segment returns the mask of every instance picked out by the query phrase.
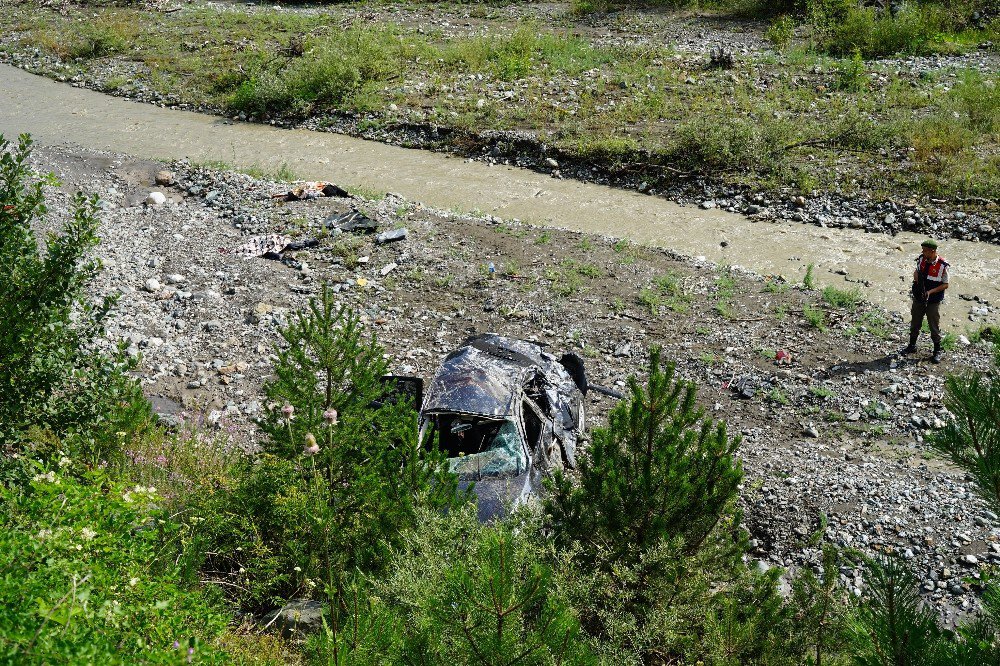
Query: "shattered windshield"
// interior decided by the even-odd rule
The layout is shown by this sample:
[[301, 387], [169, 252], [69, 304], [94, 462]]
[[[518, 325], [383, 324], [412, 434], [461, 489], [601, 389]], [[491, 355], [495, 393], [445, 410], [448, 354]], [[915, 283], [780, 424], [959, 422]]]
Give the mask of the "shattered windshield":
[[491, 476], [516, 476], [527, 469], [528, 460], [523, 447], [521, 437], [515, 424], [510, 421], [503, 421], [485, 448], [477, 453], [458, 452], [458, 456], [450, 459], [451, 471], [460, 475]]

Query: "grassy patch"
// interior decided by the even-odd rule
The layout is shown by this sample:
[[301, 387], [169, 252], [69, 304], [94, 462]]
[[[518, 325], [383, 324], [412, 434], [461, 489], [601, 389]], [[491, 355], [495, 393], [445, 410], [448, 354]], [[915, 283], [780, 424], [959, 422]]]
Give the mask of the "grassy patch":
[[822, 332], [827, 332], [825, 312], [819, 307], [812, 304], [806, 304], [803, 309], [803, 314], [806, 322], [810, 327], [815, 328]]
[[823, 300], [833, 307], [854, 310], [863, 302], [863, 296], [859, 289], [855, 287], [849, 290], [842, 290], [832, 286], [827, 286], [822, 293]]
[[673, 272], [669, 272], [656, 279], [650, 287], [643, 289], [637, 297], [637, 302], [648, 310], [652, 316], [659, 316], [666, 311], [681, 312], [687, 311], [690, 306], [691, 297], [686, 293], [681, 276]]

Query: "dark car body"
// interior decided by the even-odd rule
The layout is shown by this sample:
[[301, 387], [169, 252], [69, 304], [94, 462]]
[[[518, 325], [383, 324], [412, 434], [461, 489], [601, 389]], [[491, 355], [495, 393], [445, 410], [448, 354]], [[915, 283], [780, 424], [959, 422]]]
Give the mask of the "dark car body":
[[573, 353], [557, 358], [537, 344], [490, 334], [471, 337], [445, 358], [427, 389], [420, 413], [420, 438], [423, 443], [435, 439], [448, 456], [462, 488], [474, 484], [481, 519], [500, 515], [539, 492], [543, 476], [559, 468], [576, 466], [577, 447], [585, 435], [585, 395], [587, 387], [582, 360]]

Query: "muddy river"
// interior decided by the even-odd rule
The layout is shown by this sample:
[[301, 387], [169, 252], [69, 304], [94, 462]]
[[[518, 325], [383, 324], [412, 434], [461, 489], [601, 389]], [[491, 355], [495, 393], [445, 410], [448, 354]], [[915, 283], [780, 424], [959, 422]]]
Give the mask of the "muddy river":
[[[869, 282], [864, 291], [869, 300], [900, 311], [909, 307], [905, 294], [922, 236], [904, 232], [894, 237], [855, 230], [827, 229], [808, 224], [785, 222], [753, 222], [737, 214], [677, 205], [664, 199], [598, 185], [558, 179], [521, 168], [494, 166], [436, 153], [391, 146], [331, 133], [281, 129], [137, 103], [62, 84], [0, 64], [0, 132], [9, 138], [26, 131], [42, 144], [68, 143], [160, 160], [224, 161], [243, 168], [256, 166], [273, 172], [284, 164], [303, 177], [392, 192], [437, 208], [487, 212], [506, 218], [629, 239], [726, 264], [743, 266], [764, 274], [780, 274], [800, 280], [810, 262], [819, 283], [845, 287], [845, 280]], [[949, 240], [941, 244], [941, 252], [952, 264], [952, 288], [942, 319], [947, 328], [960, 331], [969, 324], [970, 304], [957, 298], [959, 294], [975, 295], [1000, 306], [1000, 246]]]

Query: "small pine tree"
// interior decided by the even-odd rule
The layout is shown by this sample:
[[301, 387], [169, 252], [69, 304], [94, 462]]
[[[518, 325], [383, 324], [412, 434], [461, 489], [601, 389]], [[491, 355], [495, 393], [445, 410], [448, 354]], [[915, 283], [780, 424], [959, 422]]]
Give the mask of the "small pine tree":
[[388, 577], [370, 582], [373, 588], [360, 594], [357, 585], [334, 595], [334, 606], [341, 611], [332, 617], [326, 635], [313, 642], [317, 653], [329, 663], [361, 664], [467, 664], [471, 666], [569, 666], [595, 663], [577, 621], [545, 561], [551, 556], [548, 545], [539, 536], [538, 525], [529, 518], [520, 525], [516, 518], [481, 526], [473, 510], [438, 514], [425, 513], [415, 529], [408, 532]]
[[349, 309], [338, 307], [332, 292], [325, 284], [320, 294], [280, 332], [285, 344], [279, 351], [272, 380], [263, 388], [271, 403], [260, 425], [267, 437], [263, 451], [227, 495], [206, 551], [232, 553], [227, 544], [243, 542], [235, 556], [210, 555], [210, 564], [216, 571], [252, 572], [255, 587], [246, 593], [245, 602], [263, 606], [275, 597], [286, 597], [324, 580], [334, 590], [343, 590], [346, 571], [379, 572], [390, 559], [392, 549], [422, 506], [442, 510], [462, 504], [469, 496], [457, 490], [457, 481], [439, 450], [418, 447], [418, 423], [413, 404], [392, 400], [382, 379], [387, 370], [382, 349], [373, 336], [366, 335], [358, 317]]
[[661, 365], [659, 348], [650, 353], [649, 377], [645, 388], [633, 377], [630, 381], [631, 397], [611, 410], [607, 429], [595, 429], [589, 454], [581, 459], [578, 485], [558, 471], [549, 485], [550, 495], [545, 504], [551, 525], [562, 544], [577, 542], [587, 550], [608, 552], [607, 562], [636, 562], [646, 550], [663, 539], [682, 537], [689, 553], [698, 549], [735, 496], [743, 475], [741, 465], [734, 457], [740, 438], [729, 438], [724, 422], [712, 423], [696, 405], [696, 385], [674, 379], [674, 365]]
[[923, 605], [917, 590], [917, 582], [904, 563], [894, 558], [883, 557], [867, 560], [868, 593], [858, 608], [853, 629], [859, 641], [860, 650], [855, 656], [855, 662], [862, 666], [934, 666], [954, 663], [946, 656], [949, 645], [937, 623], [933, 612]]
[[[73, 200], [72, 216], [60, 234], [49, 234], [43, 252], [32, 228], [47, 215], [43, 186], [57, 183], [51, 176], [33, 180], [29, 163], [32, 141], [24, 134], [15, 149], [0, 134], [0, 459], [17, 452], [32, 442], [55, 440], [64, 450], [86, 456], [91, 460], [114, 458], [122, 441], [120, 432], [131, 434], [149, 422], [151, 411], [136, 382], [126, 375], [133, 366], [120, 350], [110, 357], [95, 350], [92, 343], [103, 334], [103, 323], [113, 305], [114, 298], [95, 304], [85, 293], [100, 269], [100, 262], [86, 256], [98, 244], [96, 200], [77, 193]], [[40, 429], [55, 437], [39, 437]]]
[[929, 442], [934, 448], [971, 474], [981, 496], [996, 510], [1000, 510], [1000, 348], [998, 348], [992, 368], [987, 372], [971, 372], [966, 374], [949, 376], [946, 382], [945, 405], [954, 416]]
[[[822, 666], [826, 654], [840, 651], [847, 642], [847, 608], [844, 592], [838, 584], [841, 554], [834, 545], [823, 541], [821, 545], [822, 555], [822, 571], [818, 576], [810, 567], [803, 567], [793, 582], [790, 602], [793, 613], [791, 620], [795, 635], [793, 639], [800, 645], [802, 662]], [[813, 536], [813, 544], [821, 541], [825, 532], [827, 523], [824, 516], [819, 529]]]

